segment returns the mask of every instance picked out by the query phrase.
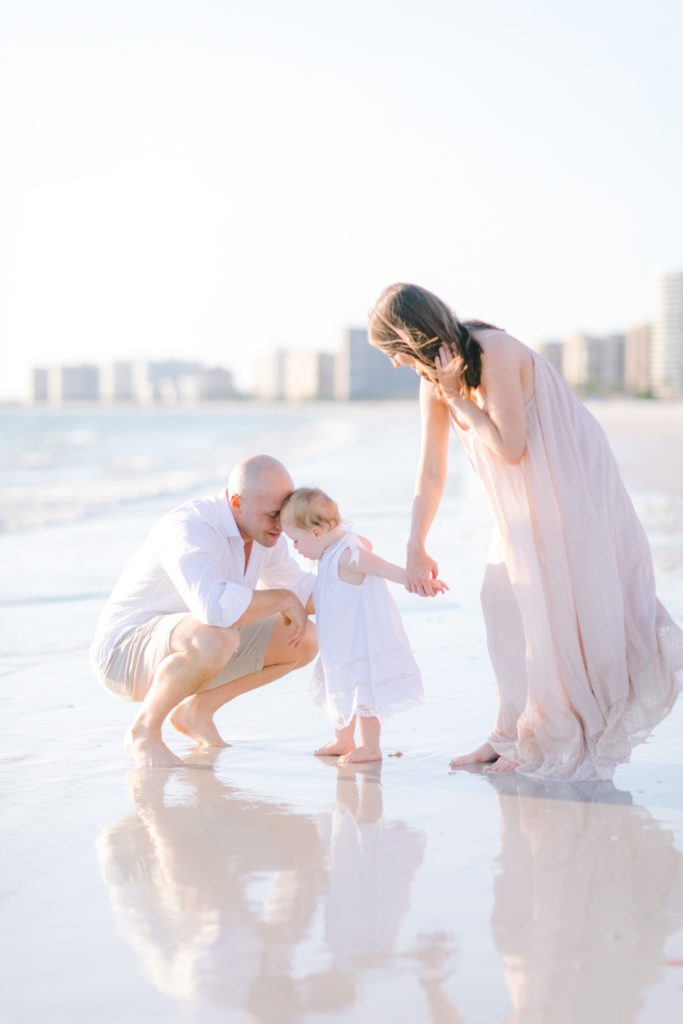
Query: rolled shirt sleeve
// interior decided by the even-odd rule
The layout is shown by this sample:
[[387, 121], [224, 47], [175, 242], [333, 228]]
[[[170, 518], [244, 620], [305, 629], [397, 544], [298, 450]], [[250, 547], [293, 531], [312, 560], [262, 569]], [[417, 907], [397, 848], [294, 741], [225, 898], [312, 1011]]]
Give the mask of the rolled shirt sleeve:
[[280, 588], [292, 591], [305, 607], [312, 592], [316, 577], [315, 573], [304, 571], [290, 554], [286, 539], [282, 535], [269, 553], [269, 556], [260, 573], [259, 586], [263, 588]]
[[215, 530], [208, 524], [198, 521], [180, 519], [167, 525], [156, 544], [156, 553], [160, 563], [195, 619], [208, 625], [223, 627], [231, 626], [242, 616], [252, 601], [253, 593], [251, 587], [228, 580], [223, 563], [224, 543]]

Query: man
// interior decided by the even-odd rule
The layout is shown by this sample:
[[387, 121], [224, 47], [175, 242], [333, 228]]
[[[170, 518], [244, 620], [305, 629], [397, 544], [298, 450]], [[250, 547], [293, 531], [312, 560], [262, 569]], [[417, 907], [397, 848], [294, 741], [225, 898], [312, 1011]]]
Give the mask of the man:
[[91, 663], [106, 688], [123, 698], [143, 703], [125, 738], [125, 747], [140, 765], [171, 767], [184, 764], [163, 742], [160, 731], [167, 715], [176, 729], [204, 746], [225, 746], [212, 719], [216, 711], [232, 698], [268, 683], [311, 661], [317, 651], [315, 632], [306, 611], [315, 578], [291, 559], [279, 522], [280, 508], [295, 486], [283, 465], [273, 458], [261, 455], [244, 460], [231, 472], [226, 493], [188, 501], [161, 518], [125, 568], [102, 613], [91, 649]]

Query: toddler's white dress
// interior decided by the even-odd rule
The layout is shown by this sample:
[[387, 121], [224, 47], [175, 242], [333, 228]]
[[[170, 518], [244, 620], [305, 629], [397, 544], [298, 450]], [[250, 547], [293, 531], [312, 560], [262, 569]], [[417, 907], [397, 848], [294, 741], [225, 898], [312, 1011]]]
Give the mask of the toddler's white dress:
[[392, 713], [422, 702], [423, 694], [421, 675], [411, 651], [398, 609], [383, 578], [366, 575], [361, 584], [348, 583], [340, 578], [338, 569], [341, 556], [347, 548], [352, 551], [351, 566], [357, 562], [362, 545], [356, 534], [348, 532], [326, 550], [319, 561], [317, 577], [313, 592], [319, 653], [314, 671], [311, 689], [315, 702], [322, 706], [336, 729], [346, 726], [355, 715], [383, 718]]

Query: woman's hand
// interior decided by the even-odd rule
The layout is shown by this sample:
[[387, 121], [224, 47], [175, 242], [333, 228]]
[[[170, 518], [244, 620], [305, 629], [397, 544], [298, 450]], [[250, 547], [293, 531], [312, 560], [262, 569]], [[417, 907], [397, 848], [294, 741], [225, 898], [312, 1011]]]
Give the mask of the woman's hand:
[[433, 596], [437, 591], [434, 587], [433, 581], [438, 578], [438, 566], [435, 560], [431, 558], [423, 547], [408, 549], [406, 570], [407, 576], [405, 587], [408, 591], [423, 596]]
[[456, 404], [463, 401], [461, 390], [462, 383], [459, 368], [460, 361], [446, 344], [442, 344], [435, 358], [435, 365], [437, 381], [437, 387], [442, 397], [452, 404]]

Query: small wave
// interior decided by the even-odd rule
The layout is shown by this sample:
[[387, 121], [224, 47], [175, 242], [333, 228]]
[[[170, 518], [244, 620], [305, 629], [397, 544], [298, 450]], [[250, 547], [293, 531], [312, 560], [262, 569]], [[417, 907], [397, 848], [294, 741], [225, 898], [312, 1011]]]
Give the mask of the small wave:
[[91, 592], [87, 593], [41, 595], [22, 597], [10, 600], [0, 600], [0, 608], [13, 608], [29, 606], [50, 605], [84, 602], [84, 601], [105, 600], [108, 596], [108, 592]]
[[[321, 471], [330, 457], [358, 445], [364, 421], [330, 406], [304, 406], [300, 410], [248, 407], [231, 416], [171, 417], [156, 415], [131, 417], [118, 438], [102, 428], [107, 419], [96, 412], [73, 428], [60, 431], [57, 439], [39, 423], [34, 424], [34, 435], [19, 444], [14, 440], [0, 452], [0, 462], [7, 464], [0, 490], [0, 535], [75, 523], [143, 502], [175, 498], [179, 502], [192, 495], [220, 488], [234, 462], [257, 451], [269, 451], [296, 471]], [[30, 426], [30, 420], [22, 420], [22, 427]]]
[[162, 477], [147, 477], [145, 481], [120, 480], [107, 482], [95, 481], [85, 486], [32, 489], [7, 489], [0, 493], [0, 533], [12, 533], [58, 525], [67, 525], [95, 516], [105, 514], [113, 509], [133, 506], [141, 502], [175, 497], [181, 500], [188, 495], [199, 491], [216, 489], [218, 485], [216, 478], [207, 476], [205, 470], [202, 474], [175, 472]]

